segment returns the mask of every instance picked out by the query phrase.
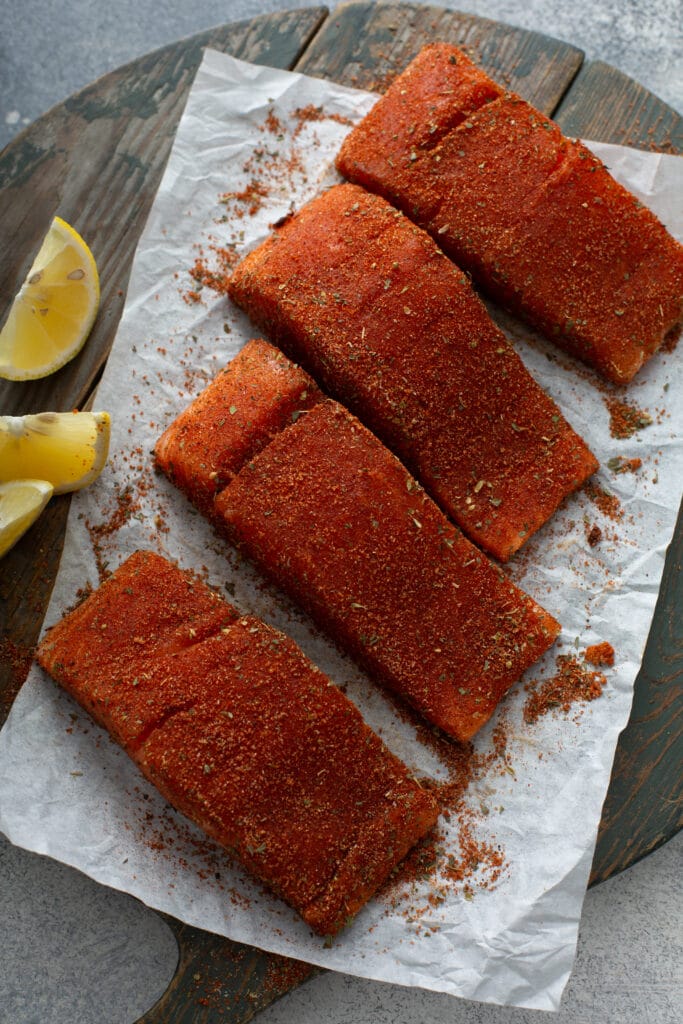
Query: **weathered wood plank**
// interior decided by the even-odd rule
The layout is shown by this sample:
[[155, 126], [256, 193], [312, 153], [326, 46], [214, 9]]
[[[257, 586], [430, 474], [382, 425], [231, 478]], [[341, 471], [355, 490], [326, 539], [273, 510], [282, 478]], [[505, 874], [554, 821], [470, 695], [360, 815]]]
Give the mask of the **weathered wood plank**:
[[567, 135], [673, 153], [683, 153], [683, 119], [674, 109], [618, 70], [601, 62], [592, 62], [583, 66], [554, 115]]
[[680, 774], [683, 761], [683, 625], [681, 618], [683, 597], [683, 509], [679, 514], [676, 531], [667, 555], [662, 583], [641, 670], [636, 681], [633, 706], [628, 725], [620, 737], [616, 752], [611, 781], [603, 809], [592, 869], [591, 884], [607, 879], [667, 841], [683, 826], [683, 781]]
[[338, 6], [320, 30], [298, 63], [297, 70], [314, 76], [328, 78], [346, 85], [382, 92], [427, 42], [446, 41], [462, 47], [496, 79], [519, 93], [547, 113], [553, 112], [584, 60], [582, 50], [547, 36], [459, 12], [417, 3], [367, 2], [360, 1]]
[[10, 712], [13, 701], [29, 670], [37, 637], [46, 611], [61, 557], [67, 516], [70, 505], [70, 495], [64, 495], [53, 498], [40, 518], [2, 560], [0, 571], [0, 727]]

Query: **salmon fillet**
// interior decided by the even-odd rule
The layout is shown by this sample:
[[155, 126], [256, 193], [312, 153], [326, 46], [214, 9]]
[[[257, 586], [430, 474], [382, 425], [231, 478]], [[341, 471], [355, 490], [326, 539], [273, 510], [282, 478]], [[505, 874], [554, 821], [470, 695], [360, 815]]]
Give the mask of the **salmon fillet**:
[[553, 643], [560, 629], [556, 621], [518, 588], [448, 521], [399, 461], [342, 406], [327, 399], [280, 433], [249, 462], [216, 498], [216, 512], [231, 539], [377, 681], [400, 696], [455, 740], [468, 741], [491, 715], [510, 686]]
[[136, 552], [95, 592], [47, 633], [38, 650], [38, 662], [119, 742], [150, 781], [179, 810], [230, 851], [255, 875], [297, 910], [310, 927], [320, 934], [335, 934], [364, 905], [416, 841], [431, 828], [439, 814], [436, 802], [368, 727], [355, 707], [289, 638], [252, 616], [242, 616], [197, 579], [152, 552]]
[[409, 468], [443, 509], [469, 537], [495, 557], [506, 561], [552, 515], [562, 501], [598, 468], [597, 460], [528, 371], [473, 291], [466, 277], [447, 260], [434, 242], [383, 199], [351, 184], [332, 188], [299, 211], [238, 265], [229, 283], [230, 297], [329, 393], [353, 411]]
[[288, 422], [320, 399], [320, 392], [312, 380], [281, 353], [265, 342], [254, 340], [242, 350], [158, 440], [154, 450], [157, 463], [164, 472], [204, 515], [211, 517], [214, 497], [242, 465]]
[[[316, 404], [282, 425], [252, 457], [234, 457], [232, 478], [214, 499], [211, 520], [379, 682], [399, 695], [456, 740], [468, 740], [487, 720], [508, 688], [555, 641], [560, 625], [517, 587], [452, 525], [395, 456], [350, 413], [333, 400], [320, 396]], [[189, 443], [178, 447], [174, 475], [191, 479], [198, 449], [191, 435], [204, 432], [201, 413], [205, 403], [201, 395], [179, 418]], [[243, 378], [223, 372], [209, 388], [220, 387], [223, 405], [239, 405]], [[278, 353], [267, 342], [249, 343], [245, 350], [256, 379], [262, 378], [258, 360], [268, 364]], [[212, 436], [219, 460], [227, 462], [234, 437], [233, 424], [227, 420]], [[173, 423], [165, 434], [172, 440]]]
[[344, 141], [336, 162], [343, 176], [387, 198], [433, 235], [442, 249], [490, 295], [614, 383], [628, 383], [671, 333], [679, 328], [683, 314], [683, 248], [652, 213], [635, 199], [582, 144], [565, 138], [556, 124], [516, 95], [504, 91], [453, 46], [443, 43], [427, 46]]

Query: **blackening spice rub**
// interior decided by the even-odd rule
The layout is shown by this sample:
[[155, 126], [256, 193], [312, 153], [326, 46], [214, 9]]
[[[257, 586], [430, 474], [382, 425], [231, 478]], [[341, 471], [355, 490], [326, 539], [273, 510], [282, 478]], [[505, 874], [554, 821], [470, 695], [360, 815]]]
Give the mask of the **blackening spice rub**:
[[405, 767], [364, 722], [358, 710], [288, 637], [252, 616], [243, 616], [200, 581], [152, 552], [137, 551], [95, 592], [49, 632], [39, 648], [38, 661], [122, 746], [145, 775], [174, 806], [230, 851], [257, 877], [295, 908], [315, 932], [334, 935], [366, 903], [411, 847], [436, 822], [438, 802], [409, 775]]
[[384, 200], [352, 185], [341, 185], [311, 201], [238, 265], [227, 285], [230, 296], [292, 358], [300, 362], [331, 395], [345, 405], [399, 457], [442, 508], [472, 540], [499, 559], [507, 560], [555, 511], [562, 501], [598, 468], [597, 460], [532, 376], [489, 315], [464, 274], [452, 265], [430, 237]]
[[[353, 415], [334, 401], [321, 397], [310, 409], [297, 410], [252, 458], [248, 458], [214, 500], [213, 518], [248, 556], [379, 682], [395, 692], [454, 739], [467, 740], [488, 720], [501, 698], [522, 673], [552, 645], [560, 629], [557, 622], [517, 587], [452, 525], [405, 468]], [[167, 430], [157, 446], [158, 465], [178, 482], [194, 478], [193, 460], [228, 464], [220, 445], [233, 449], [233, 427], [228, 414], [223, 431], [204, 432], [201, 413], [208, 400], [203, 396]], [[212, 404], [242, 415], [248, 432], [251, 386], [245, 386], [242, 373], [221, 373], [210, 386]], [[243, 364], [273, 368], [282, 356], [264, 342], [250, 342], [237, 358]], [[275, 406], [282, 402], [280, 374], [273, 372], [270, 393]], [[268, 373], [258, 370], [262, 398]], [[183, 430], [184, 445], [174, 444], [175, 430]]]
[[323, 397], [308, 375], [267, 342], [252, 339], [218, 376], [174, 421], [172, 426], [158, 440], [155, 448], [156, 460], [175, 484], [206, 517], [213, 517], [215, 497], [240, 469], [278, 433]]
[[582, 144], [564, 137], [556, 124], [516, 95], [503, 90], [453, 45], [439, 43], [426, 46], [344, 141], [336, 163], [342, 175], [389, 200], [434, 237], [441, 248], [491, 296], [615, 383], [627, 383], [681, 323], [683, 312], [683, 248], [652, 213], [610, 175], [605, 166]]

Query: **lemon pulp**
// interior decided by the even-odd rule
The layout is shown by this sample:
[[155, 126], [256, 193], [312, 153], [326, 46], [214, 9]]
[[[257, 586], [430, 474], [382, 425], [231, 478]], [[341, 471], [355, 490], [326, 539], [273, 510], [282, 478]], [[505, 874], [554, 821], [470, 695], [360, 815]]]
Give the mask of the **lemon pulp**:
[[110, 437], [110, 418], [107, 412], [49, 412], [20, 416], [0, 416], [0, 483], [29, 478], [48, 481], [56, 494], [79, 489], [88, 485], [99, 475], [107, 460]]
[[0, 484], [0, 557], [4, 556], [34, 522], [47, 504], [53, 492], [52, 486], [48, 481], [27, 479]]
[[100, 292], [96, 263], [86, 243], [72, 227], [59, 217], [55, 217], [20, 290], [14, 300], [0, 334], [0, 377], [12, 380], [26, 380], [44, 377], [60, 368], [80, 351], [90, 331], [98, 311]]

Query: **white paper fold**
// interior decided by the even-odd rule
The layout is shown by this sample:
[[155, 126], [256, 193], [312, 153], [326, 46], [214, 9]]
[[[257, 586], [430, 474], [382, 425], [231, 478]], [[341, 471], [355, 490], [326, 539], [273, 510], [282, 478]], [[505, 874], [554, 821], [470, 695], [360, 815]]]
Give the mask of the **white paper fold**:
[[[610, 640], [618, 656], [603, 696], [582, 710], [525, 724], [521, 715], [526, 695], [520, 684], [476, 743], [484, 751], [497, 724], [506, 723], [510, 772], [495, 771], [474, 783], [468, 798], [475, 809], [485, 802], [492, 812], [476, 822], [481, 837], [501, 846], [507, 867], [493, 889], [471, 878], [469, 896], [453, 885], [444, 903], [428, 905], [429, 881], [415, 886], [395, 908], [380, 895], [330, 948], [311, 934], [293, 912], [263, 891], [167, 806], [119, 749], [39, 670], [33, 669], [0, 736], [0, 827], [15, 844], [50, 855], [189, 923], [271, 950], [344, 972], [491, 1002], [555, 1010], [573, 962], [583, 895], [618, 733], [625, 724], [678, 507], [683, 476], [681, 367], [674, 354], [657, 355], [629, 390], [629, 398], [652, 415], [655, 423], [625, 442], [611, 438], [605, 397], [613, 392], [521, 327], [504, 319], [525, 362], [603, 463], [597, 482], [619, 497], [624, 514], [618, 523], [602, 515], [584, 492], [571, 498], [510, 568], [515, 580], [564, 623], [561, 651], [568, 654], [598, 640]], [[198, 72], [165, 174], [135, 257], [125, 311], [95, 404], [113, 415], [112, 460], [99, 482], [73, 499], [64, 554], [47, 621], [55, 622], [85, 586], [99, 584], [98, 565], [113, 568], [137, 547], [149, 547], [200, 571], [242, 610], [255, 613], [286, 630], [349, 693], [384, 739], [416, 772], [442, 777], [445, 767], [378, 691], [285, 601], [268, 589], [213, 533], [172, 486], [152, 472], [150, 452], [159, 433], [253, 333], [247, 321], [226, 299], [205, 289], [198, 304], [188, 300], [189, 270], [201, 251], [210, 264], [214, 247], [238, 241], [241, 251], [265, 237], [271, 224], [335, 178], [331, 163], [349, 123], [363, 116], [375, 97], [314, 79], [243, 63], [209, 50]], [[683, 239], [683, 211], [674, 203], [683, 183], [681, 159], [595, 145], [600, 157]], [[244, 191], [253, 180], [265, 180], [270, 188], [252, 215], [245, 200], [219, 198]], [[610, 457], [642, 458], [640, 472], [614, 475], [606, 466]], [[587, 522], [603, 528], [603, 543], [591, 549], [586, 538]], [[529, 674], [535, 679], [553, 673], [556, 650]], [[453, 824], [445, 841], [457, 847], [458, 828]]]

